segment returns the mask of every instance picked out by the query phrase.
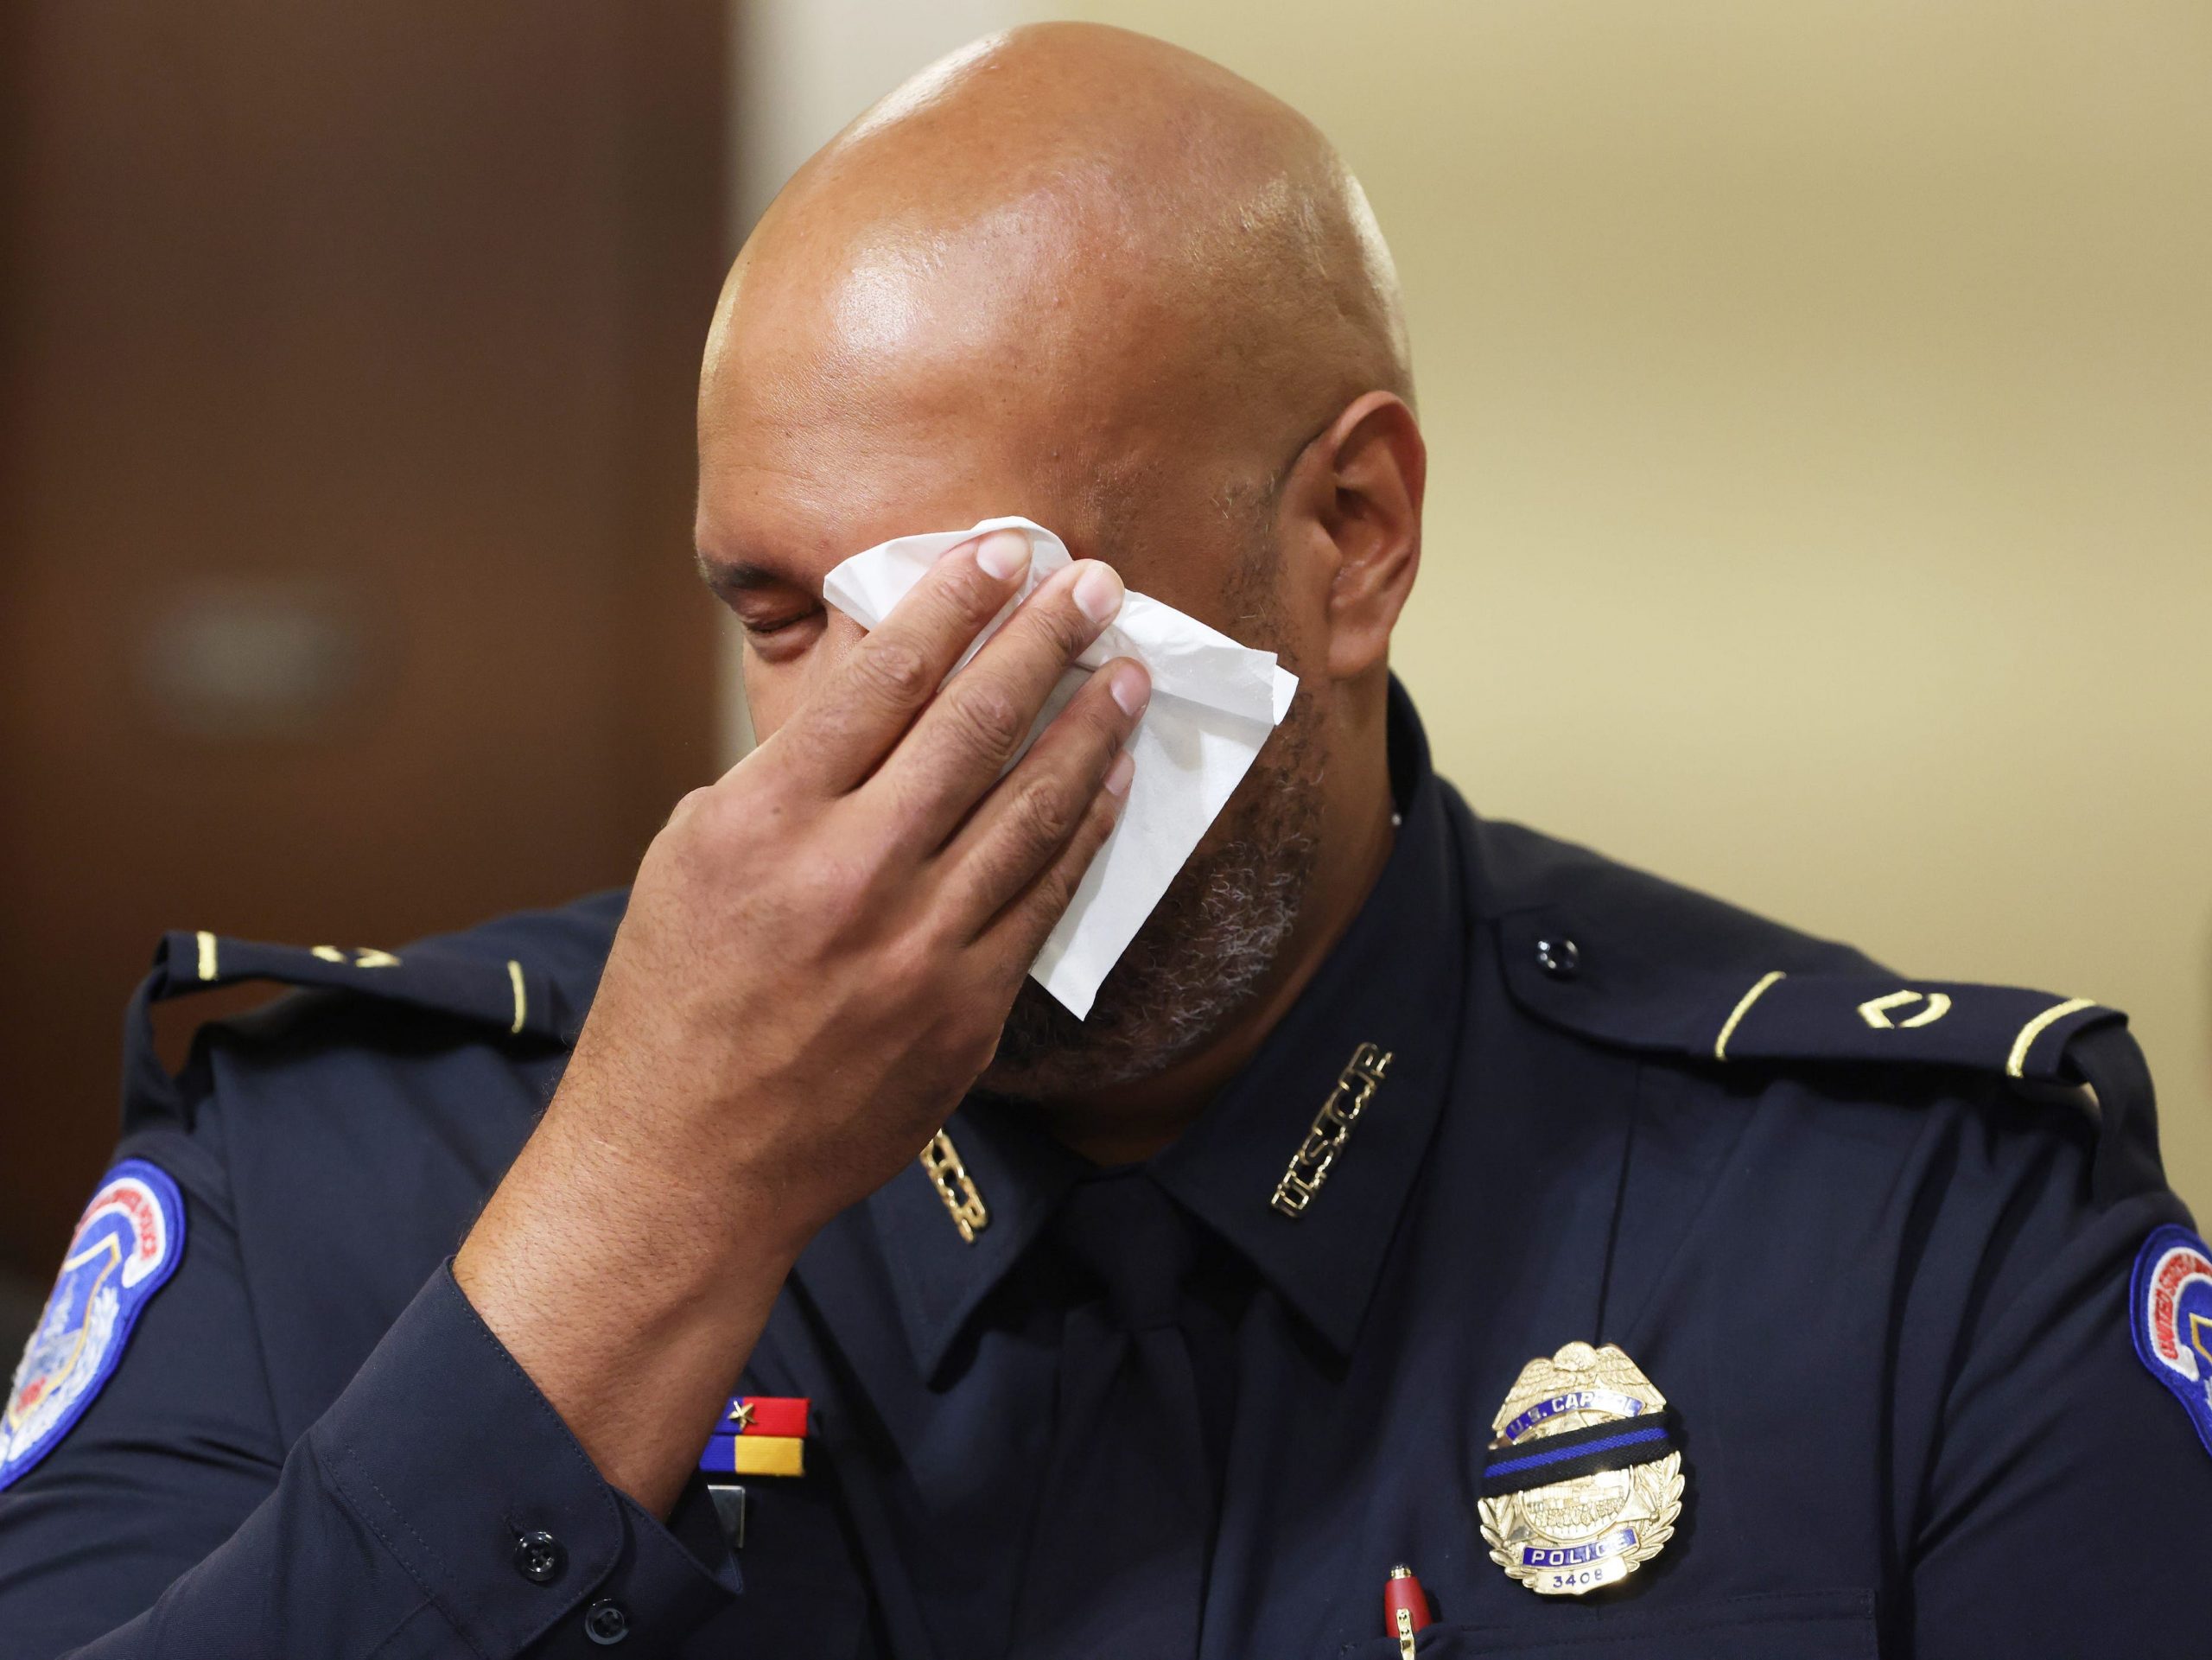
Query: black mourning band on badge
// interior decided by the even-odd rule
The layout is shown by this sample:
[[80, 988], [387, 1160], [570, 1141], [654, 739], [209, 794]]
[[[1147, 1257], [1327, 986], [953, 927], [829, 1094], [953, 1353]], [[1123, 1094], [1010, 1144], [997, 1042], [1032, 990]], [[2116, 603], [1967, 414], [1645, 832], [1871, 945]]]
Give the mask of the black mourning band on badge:
[[1524, 1491], [1582, 1476], [1647, 1463], [1681, 1450], [1678, 1419], [1670, 1409], [1645, 1418], [1611, 1421], [1491, 1451], [1484, 1468], [1480, 1491], [1486, 1498]]

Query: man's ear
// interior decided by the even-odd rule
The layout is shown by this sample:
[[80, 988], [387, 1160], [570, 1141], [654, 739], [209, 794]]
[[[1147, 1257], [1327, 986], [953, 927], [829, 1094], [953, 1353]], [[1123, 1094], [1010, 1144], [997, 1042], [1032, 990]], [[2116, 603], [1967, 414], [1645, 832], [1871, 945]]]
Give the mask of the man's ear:
[[1325, 540], [1333, 564], [1325, 600], [1327, 635], [1326, 673], [1338, 682], [1357, 679], [1386, 662], [1389, 636], [1414, 582], [1420, 557], [1427, 450], [1413, 411], [1399, 395], [1377, 390], [1352, 401], [1294, 464], [1287, 503], [1307, 519], [1307, 537]]

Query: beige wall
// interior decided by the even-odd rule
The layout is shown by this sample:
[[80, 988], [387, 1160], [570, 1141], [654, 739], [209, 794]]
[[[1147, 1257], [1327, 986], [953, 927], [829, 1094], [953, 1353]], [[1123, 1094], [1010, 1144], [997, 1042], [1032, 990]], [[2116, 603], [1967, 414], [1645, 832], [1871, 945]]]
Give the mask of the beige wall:
[[1848, 938], [1917, 975], [2016, 981], [2126, 1007], [2162, 1079], [2169, 1161], [2184, 1193], [2212, 1205], [2212, 12], [2201, 1], [1706, 0], [1326, 5], [1310, 0], [1107, 0], [1071, 10], [1183, 41], [1281, 92], [1332, 131], [1368, 185], [1405, 277], [1433, 467], [1427, 566], [1397, 652], [1446, 768], [1487, 813], [1523, 818], [1824, 933]]

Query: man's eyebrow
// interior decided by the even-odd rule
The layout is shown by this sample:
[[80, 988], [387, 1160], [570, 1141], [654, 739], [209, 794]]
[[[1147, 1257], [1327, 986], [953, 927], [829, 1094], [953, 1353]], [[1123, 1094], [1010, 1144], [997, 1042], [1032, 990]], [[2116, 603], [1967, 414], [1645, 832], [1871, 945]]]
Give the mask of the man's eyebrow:
[[717, 559], [702, 551], [695, 554], [696, 564], [703, 581], [717, 593], [740, 593], [791, 585], [791, 578], [770, 566], [748, 561], [728, 561]]

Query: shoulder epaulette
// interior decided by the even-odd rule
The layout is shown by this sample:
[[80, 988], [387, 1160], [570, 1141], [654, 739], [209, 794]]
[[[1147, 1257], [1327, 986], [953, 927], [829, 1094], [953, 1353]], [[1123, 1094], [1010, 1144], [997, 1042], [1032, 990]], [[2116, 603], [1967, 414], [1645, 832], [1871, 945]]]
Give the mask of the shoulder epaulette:
[[159, 942], [151, 969], [133, 997], [128, 1018], [129, 1054], [124, 1087], [127, 1111], [133, 1098], [161, 1098], [170, 1083], [151, 1042], [149, 1009], [157, 1002], [256, 980], [306, 989], [366, 995], [522, 1037], [566, 1042], [574, 1036], [569, 1010], [556, 982], [518, 958], [480, 954], [439, 940], [393, 951], [376, 948], [288, 945], [242, 940], [207, 932], [171, 931]]
[[1669, 962], [1548, 906], [1500, 919], [1502, 969], [1514, 999], [1539, 1018], [1608, 1044], [1732, 1069], [1821, 1065], [1965, 1069], [2029, 1090], [2088, 1085], [2100, 1127], [2095, 1186], [2107, 1198], [2161, 1181], [2150, 1076], [2121, 1011], [2088, 1000], [2006, 986], [1902, 978], [1849, 955], [1814, 967], [1750, 964], [1737, 969]]

